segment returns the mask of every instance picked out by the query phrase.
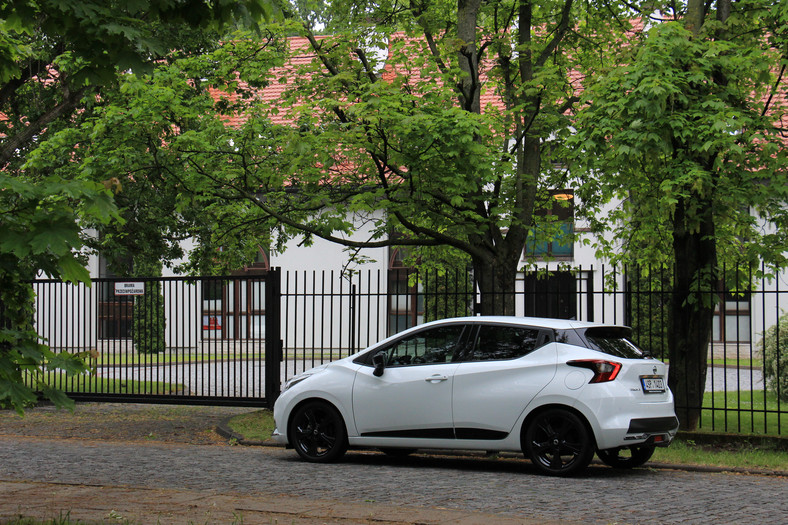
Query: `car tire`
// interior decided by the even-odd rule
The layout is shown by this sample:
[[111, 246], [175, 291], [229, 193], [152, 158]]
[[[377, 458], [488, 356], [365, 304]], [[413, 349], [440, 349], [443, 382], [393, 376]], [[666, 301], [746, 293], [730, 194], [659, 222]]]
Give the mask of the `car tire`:
[[602, 450], [597, 450], [597, 455], [602, 462], [611, 467], [625, 469], [629, 469], [641, 466], [647, 462], [652, 456], [655, 450], [655, 446], [645, 445], [633, 445], [633, 446]]
[[314, 400], [305, 403], [297, 407], [291, 418], [288, 431], [290, 442], [300, 457], [306, 461], [322, 463], [335, 461], [343, 456], [348, 447], [347, 432], [343, 418], [334, 406], [324, 401]]
[[555, 476], [567, 476], [575, 473], [587, 467], [593, 457], [595, 448], [592, 436], [584, 422], [581, 418], [572, 412], [559, 408], [551, 408], [540, 413], [530, 420], [521, 437], [521, 444], [523, 452], [542, 473]]

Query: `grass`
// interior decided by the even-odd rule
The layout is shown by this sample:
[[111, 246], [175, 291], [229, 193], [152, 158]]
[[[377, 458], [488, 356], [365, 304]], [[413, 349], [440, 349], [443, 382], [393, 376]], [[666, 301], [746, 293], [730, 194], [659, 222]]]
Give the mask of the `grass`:
[[728, 358], [716, 358], [709, 360], [709, 365], [722, 366], [729, 368], [748, 368], [763, 369], [763, 359], [738, 358], [730, 357]]
[[[759, 446], [751, 444], [744, 438], [738, 439], [734, 436], [725, 444], [706, 445], [698, 444], [690, 440], [678, 439], [666, 448], [658, 448], [651, 461], [660, 463], [699, 466], [710, 466], [726, 468], [740, 468], [766, 470], [774, 470], [788, 472], [788, 452], [772, 449], [767, 446]], [[229, 421], [229, 427], [249, 441], [263, 441], [270, 440], [274, 424], [270, 410], [261, 410], [236, 416]]]
[[171, 363], [180, 364], [233, 360], [261, 360], [265, 358], [265, 353], [243, 352], [227, 352], [223, 353], [211, 352], [192, 352], [188, 353], [178, 352], [165, 352], [154, 354], [141, 354], [133, 353], [103, 353], [96, 359], [90, 361], [90, 366], [125, 366], [171, 364]]
[[[704, 431], [725, 432], [734, 432], [740, 434], [752, 434], [783, 435], [788, 434], [788, 414], [785, 413], [788, 403], [778, 401], [777, 396], [772, 393], [761, 390], [754, 391], [737, 391], [706, 393], [704, 397], [704, 409], [701, 414], [700, 430]], [[777, 413], [778, 407], [783, 413]]]
[[174, 394], [185, 390], [184, 384], [174, 384], [162, 382], [150, 381], [125, 380], [101, 377], [93, 375], [79, 375], [72, 377], [67, 377], [66, 373], [61, 371], [46, 371], [41, 379], [51, 386], [69, 393], [128, 393], [152, 395]]
[[132, 525], [134, 522], [124, 518], [119, 518], [112, 515], [108, 515], [105, 520], [93, 520], [87, 521], [71, 518], [69, 513], [66, 512], [55, 518], [41, 519], [31, 517], [21, 516], [3, 521], [0, 521], [3, 525], [95, 525], [104, 524], [110, 521], [118, 525]]
[[272, 413], [268, 410], [261, 410], [250, 413], [241, 414], [230, 419], [229, 426], [232, 431], [251, 441], [266, 441], [271, 439], [271, 435], [275, 427]]
[[[0, 518], [0, 524], [5, 525], [103, 525], [109, 523], [117, 525], [135, 525], [141, 522], [134, 520], [130, 520], [119, 515], [114, 511], [110, 511], [103, 519], [89, 520], [75, 519], [70, 517], [70, 513], [66, 512], [55, 518], [42, 519], [31, 517], [21, 516], [14, 518], [4, 520]], [[242, 513], [234, 513], [234, 517], [230, 525], [242, 525], [244, 521]], [[278, 520], [272, 518], [269, 523], [274, 524], [279, 523]], [[200, 522], [187, 521], [191, 525], [199, 525]], [[156, 520], [157, 525], [162, 523], [159, 518]], [[207, 524], [213, 522], [207, 518], [205, 522]]]
[[788, 472], [788, 452], [755, 446], [742, 441], [738, 442], [734, 439], [727, 444], [703, 445], [690, 440], [677, 439], [668, 448], [657, 448], [651, 461], [661, 463], [700, 466], [709, 466], [725, 468], [739, 468]]

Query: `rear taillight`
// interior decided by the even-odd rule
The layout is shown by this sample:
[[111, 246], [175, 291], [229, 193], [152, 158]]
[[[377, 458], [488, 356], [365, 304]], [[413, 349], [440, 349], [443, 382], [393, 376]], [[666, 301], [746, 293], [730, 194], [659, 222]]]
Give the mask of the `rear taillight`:
[[621, 363], [603, 360], [575, 360], [567, 362], [567, 365], [575, 367], [590, 369], [594, 374], [594, 375], [589, 383], [600, 383], [612, 381], [616, 378], [622, 366]]

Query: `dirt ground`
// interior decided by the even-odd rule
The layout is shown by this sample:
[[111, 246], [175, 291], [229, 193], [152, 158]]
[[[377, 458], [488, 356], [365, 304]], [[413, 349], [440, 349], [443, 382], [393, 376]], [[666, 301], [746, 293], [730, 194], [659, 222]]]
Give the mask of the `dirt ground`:
[[254, 408], [159, 405], [116, 403], [78, 403], [73, 412], [49, 406], [30, 407], [21, 418], [12, 410], [0, 410], [0, 434], [35, 437], [55, 437], [68, 439], [143, 441], [200, 444], [226, 444], [228, 440], [215, 432], [217, 425], [223, 420], [234, 415], [259, 410]]

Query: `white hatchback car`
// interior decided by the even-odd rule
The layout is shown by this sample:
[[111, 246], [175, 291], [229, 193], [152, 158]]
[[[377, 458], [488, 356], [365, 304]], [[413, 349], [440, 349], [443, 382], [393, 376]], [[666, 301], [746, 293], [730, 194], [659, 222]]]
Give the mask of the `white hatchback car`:
[[405, 455], [421, 448], [497, 451], [522, 451], [541, 471], [553, 475], [567, 475], [586, 467], [596, 451], [602, 461], [614, 467], [636, 467], [648, 461], [657, 446], [668, 446], [679, 427], [672, 396], [667, 386], [667, 365], [646, 355], [630, 339], [627, 327], [553, 319], [506, 317], [468, 317], [437, 321], [411, 328], [346, 358], [309, 370], [288, 380], [274, 406], [275, 440], [294, 448], [303, 459], [315, 462], [335, 461], [350, 447], [376, 447], [391, 455]]

